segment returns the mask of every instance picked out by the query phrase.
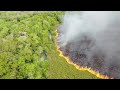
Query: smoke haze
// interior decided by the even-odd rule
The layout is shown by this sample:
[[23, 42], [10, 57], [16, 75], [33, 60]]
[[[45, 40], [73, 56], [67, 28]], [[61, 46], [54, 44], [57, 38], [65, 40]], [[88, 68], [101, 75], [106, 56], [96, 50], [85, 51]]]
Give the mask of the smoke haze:
[[82, 66], [87, 66], [92, 68], [102, 73], [114, 78], [120, 78], [120, 12], [118, 11], [78, 11], [74, 11], [72, 12], [66, 12], [63, 18], [63, 21], [59, 29], [58, 28], [59, 35], [57, 39], [57, 41], [61, 49], [64, 53], [65, 55], [69, 56], [72, 61]]

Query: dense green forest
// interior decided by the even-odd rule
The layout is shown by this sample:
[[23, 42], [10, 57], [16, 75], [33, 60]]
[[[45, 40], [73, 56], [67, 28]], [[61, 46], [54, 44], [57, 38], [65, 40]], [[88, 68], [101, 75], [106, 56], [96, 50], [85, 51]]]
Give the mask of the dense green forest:
[[38, 11], [30, 12], [24, 11], [26, 12], [20, 11], [1, 11], [0, 14], [0, 78], [3, 79], [52, 79], [63, 79], [72, 78], [70, 79], [76, 78], [74, 79], [81, 78], [79, 79], [88, 78], [98, 78], [86, 71], [80, 71], [74, 68], [74, 66], [70, 65], [66, 62], [64, 58], [60, 57], [58, 52], [57, 52], [54, 40], [56, 34], [55, 32], [56, 28], [60, 25], [62, 19], [61, 19], [64, 14], [64, 12], [60, 11]]

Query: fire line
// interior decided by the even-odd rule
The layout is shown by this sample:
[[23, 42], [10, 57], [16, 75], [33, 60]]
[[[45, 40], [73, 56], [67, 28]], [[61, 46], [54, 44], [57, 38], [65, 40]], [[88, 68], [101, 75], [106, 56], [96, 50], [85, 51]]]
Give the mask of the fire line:
[[62, 51], [61, 51], [59, 46], [57, 44], [56, 40], [58, 36], [58, 33], [56, 29], [55, 43], [55, 44], [57, 48], [58, 53], [59, 51], [59, 56], [65, 58], [65, 59], [67, 62], [68, 63], [74, 66], [75, 66], [76, 69], [84, 71], [87, 71], [96, 76], [99, 78], [104, 79], [112, 79], [114, 78], [110, 78], [106, 75], [103, 75], [101, 74], [97, 71], [95, 71], [88, 67], [87, 66], [85, 67], [78, 66], [78, 65], [74, 63], [69, 60], [69, 57], [63, 55]]

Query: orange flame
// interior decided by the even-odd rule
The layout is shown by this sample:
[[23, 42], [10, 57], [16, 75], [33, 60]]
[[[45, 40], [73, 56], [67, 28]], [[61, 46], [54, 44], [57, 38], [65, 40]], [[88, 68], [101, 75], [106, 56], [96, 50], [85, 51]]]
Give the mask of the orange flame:
[[58, 53], [59, 51], [59, 56], [64, 57], [62, 58], [66, 58], [65, 59], [69, 64], [74, 65], [76, 69], [80, 70], [85, 71], [85, 70], [93, 74], [94, 76], [95, 74], [98, 78], [107, 79], [112, 79], [114, 78], [110, 78], [106, 75], [103, 75], [101, 74], [97, 71], [91, 70], [93, 69], [86, 67], [88, 66], [84, 67], [81, 67], [74, 63], [69, 60], [69, 57], [64, 56], [62, 52], [61, 50], [60, 52], [60, 47], [57, 45], [56, 40], [58, 36], [58, 33], [56, 29], [55, 43], [57, 48]]

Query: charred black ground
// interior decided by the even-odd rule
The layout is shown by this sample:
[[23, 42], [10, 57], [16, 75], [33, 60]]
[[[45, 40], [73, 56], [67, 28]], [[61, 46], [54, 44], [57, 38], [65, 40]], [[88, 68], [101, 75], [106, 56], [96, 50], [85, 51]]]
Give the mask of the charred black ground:
[[[111, 58], [111, 63], [107, 64], [105, 60], [106, 56], [104, 52], [101, 50], [100, 49], [96, 50], [94, 51], [96, 52], [92, 52], [92, 54], [91, 58], [88, 58], [88, 55], [86, 55], [86, 51], [90, 52], [89, 51], [92, 46], [94, 46], [95, 42], [95, 39], [88, 36], [89, 35], [84, 35], [83, 34], [82, 39], [76, 41], [76, 40], [72, 42], [66, 43], [68, 44], [63, 47], [60, 47], [60, 49], [63, 53], [64, 56], [68, 56], [70, 60], [71, 61], [81, 67], [83, 67], [87, 66], [89, 69], [89, 67], [93, 69], [92, 70], [98, 71], [100, 73], [104, 75], [106, 75], [111, 78], [118, 79], [120, 78], [120, 64], [116, 62], [115, 61], [115, 60], [118, 61], [116, 60], [120, 58], [115, 57]], [[57, 40], [62, 34], [65, 34], [62, 32], [62, 28], [59, 27], [58, 32], [58, 36]], [[61, 44], [61, 42], [56, 42], [59, 44], [57, 45]], [[112, 60], [112, 59], [115, 59], [113, 63]]]

